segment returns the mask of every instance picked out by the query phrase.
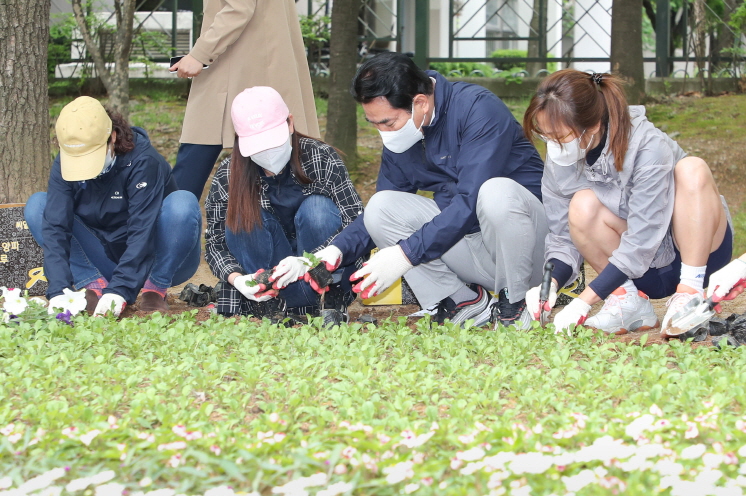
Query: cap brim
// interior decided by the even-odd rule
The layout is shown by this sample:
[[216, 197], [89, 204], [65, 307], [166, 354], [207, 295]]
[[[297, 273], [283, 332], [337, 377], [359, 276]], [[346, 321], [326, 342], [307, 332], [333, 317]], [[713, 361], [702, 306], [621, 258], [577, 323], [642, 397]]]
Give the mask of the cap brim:
[[280, 125], [252, 136], [244, 137], [239, 137], [239, 149], [242, 156], [247, 157], [263, 151], [283, 145], [288, 140], [289, 134], [289, 130], [287, 122], [283, 121]]
[[82, 156], [72, 156], [66, 153], [61, 148], [60, 153], [60, 161], [62, 178], [66, 181], [81, 181], [93, 179], [101, 173], [103, 169], [108, 147], [104, 144], [98, 148]]

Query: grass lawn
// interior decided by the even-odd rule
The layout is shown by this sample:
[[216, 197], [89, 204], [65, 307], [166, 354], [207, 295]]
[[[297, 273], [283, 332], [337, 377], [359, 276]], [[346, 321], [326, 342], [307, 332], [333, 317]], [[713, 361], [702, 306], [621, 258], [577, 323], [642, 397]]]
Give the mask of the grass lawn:
[[[414, 323], [403, 319], [322, 329], [319, 322], [292, 329], [254, 320], [213, 317], [201, 322], [194, 313], [116, 320], [75, 317], [72, 327], [54, 319], [0, 326], [0, 496], [79, 494], [83, 496], [208, 494], [365, 495], [606, 494], [741, 495], [746, 482], [746, 348], [720, 350], [676, 341], [665, 345], [613, 341], [587, 330], [569, 339], [538, 327], [526, 332], [432, 325], [427, 318]], [[715, 100], [740, 116], [710, 110], [716, 122], [734, 119], [732, 143], [743, 141], [745, 97], [721, 97], [650, 106], [655, 122], [679, 130], [684, 145], [702, 148], [713, 134], [709, 121], [699, 134], [691, 123]], [[160, 150], [173, 161], [184, 104], [178, 99], [137, 97], [131, 120], [147, 128]], [[362, 190], [375, 175], [374, 155], [367, 149], [355, 175]], [[731, 147], [732, 160], [715, 158], [716, 177], [738, 162], [742, 147]], [[721, 187], [735, 198], [741, 169]], [[376, 134], [368, 127], [360, 130], [367, 147], [374, 150]], [[526, 103], [516, 102], [510, 108], [519, 115]], [[53, 101], [53, 115], [67, 102]], [[730, 201], [742, 217], [739, 198]]]

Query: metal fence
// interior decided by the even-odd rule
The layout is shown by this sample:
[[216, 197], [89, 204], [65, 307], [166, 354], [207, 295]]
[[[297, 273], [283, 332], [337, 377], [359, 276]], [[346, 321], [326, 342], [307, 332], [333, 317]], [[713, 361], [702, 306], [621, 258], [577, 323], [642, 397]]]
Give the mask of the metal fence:
[[[448, 0], [448, 53], [426, 56], [429, 63], [495, 63], [497, 56], [501, 67], [512, 64], [533, 76], [549, 67], [573, 67], [586, 70], [610, 70], [612, 0]], [[744, 62], [744, 36], [728, 24], [737, 2], [722, 2], [715, 7], [703, 0], [685, 1], [677, 8], [672, 7], [670, 0], [645, 0], [643, 19], [646, 73], [657, 76], [690, 76], [696, 73], [740, 76]]]
[[[459, 67], [451, 70], [458, 74], [492, 75], [506, 70], [514, 74], [531, 76], [569, 66], [585, 70], [608, 70], [610, 61], [612, 0], [360, 0], [358, 20], [359, 50], [361, 60], [383, 50], [411, 52], [420, 66], [434, 65], [440, 69], [457, 63]], [[702, 0], [683, 1], [681, 7], [673, 8], [670, 0], [643, 0], [646, 74], [660, 76], [725, 75], [740, 76], [744, 63], [744, 37], [728, 24], [737, 0], [724, 0], [719, 4]], [[166, 62], [170, 56], [187, 53], [198, 35], [203, 0], [138, 0], [132, 59], [144, 62]], [[329, 33], [332, 0], [299, 0], [305, 3], [307, 15], [318, 23], [318, 28]], [[328, 75], [328, 44], [323, 40], [308, 50], [309, 66], [313, 74]], [[73, 40], [68, 63], [79, 64], [88, 61], [81, 40]], [[100, 29], [99, 42], [106, 49], [111, 49], [106, 29]], [[113, 23], [113, 14], [100, 14], [100, 24]]]

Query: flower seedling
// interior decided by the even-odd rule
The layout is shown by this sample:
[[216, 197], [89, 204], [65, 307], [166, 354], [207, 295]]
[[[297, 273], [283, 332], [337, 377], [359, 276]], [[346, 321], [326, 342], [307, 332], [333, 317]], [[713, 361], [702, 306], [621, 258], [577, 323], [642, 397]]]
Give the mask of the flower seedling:
[[258, 271], [253, 279], [246, 282], [247, 286], [252, 287], [260, 284], [264, 285], [265, 289], [269, 289], [271, 287], [271, 283], [269, 279], [271, 272], [261, 269]]

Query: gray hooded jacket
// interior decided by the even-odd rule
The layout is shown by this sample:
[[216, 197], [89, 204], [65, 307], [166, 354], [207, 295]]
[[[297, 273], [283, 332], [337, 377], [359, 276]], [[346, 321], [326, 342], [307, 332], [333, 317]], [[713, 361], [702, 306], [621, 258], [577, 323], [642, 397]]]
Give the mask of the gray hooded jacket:
[[613, 252], [609, 261], [631, 279], [639, 278], [650, 268], [664, 267], [673, 262], [675, 255], [670, 226], [674, 204], [674, 165], [687, 155], [677, 143], [647, 120], [644, 106], [629, 106], [632, 128], [622, 171], [618, 172], [607, 142], [598, 160], [591, 167], [583, 161], [572, 167], [558, 166], [547, 156], [542, 182], [542, 194], [550, 231], [546, 238], [545, 260], [556, 259], [565, 263], [574, 270], [570, 282], [576, 278], [583, 259], [571, 240], [568, 222], [569, 205], [574, 193], [584, 189], [592, 190], [604, 206], [617, 216], [627, 221], [627, 231], [623, 233], [619, 247]]

